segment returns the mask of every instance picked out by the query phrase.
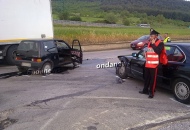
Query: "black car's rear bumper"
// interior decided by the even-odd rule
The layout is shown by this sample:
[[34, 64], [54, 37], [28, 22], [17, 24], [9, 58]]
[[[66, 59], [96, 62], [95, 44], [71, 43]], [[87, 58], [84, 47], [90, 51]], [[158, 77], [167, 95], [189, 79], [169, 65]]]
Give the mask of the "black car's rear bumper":
[[16, 62], [16, 66], [29, 69], [34, 70], [40, 70], [42, 67], [44, 63], [44, 61], [40, 62], [35, 62], [23, 60], [17, 60]]

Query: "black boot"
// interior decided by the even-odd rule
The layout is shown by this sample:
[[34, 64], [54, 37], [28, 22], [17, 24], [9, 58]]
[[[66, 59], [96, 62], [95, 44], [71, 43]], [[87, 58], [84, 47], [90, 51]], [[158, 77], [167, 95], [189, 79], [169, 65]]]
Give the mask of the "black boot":
[[143, 90], [138, 92], [141, 94], [145, 94], [148, 95], [149, 94], [148, 91], [145, 91]]
[[149, 97], [147, 97], [151, 99], [155, 96], [151, 93], [149, 93]]

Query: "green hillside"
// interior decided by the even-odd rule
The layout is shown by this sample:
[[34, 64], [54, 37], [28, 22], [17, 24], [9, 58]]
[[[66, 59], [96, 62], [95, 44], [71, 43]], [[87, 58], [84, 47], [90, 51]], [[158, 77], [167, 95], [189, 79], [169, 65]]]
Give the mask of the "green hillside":
[[162, 34], [169, 33], [172, 39], [188, 39], [190, 34], [190, 28], [189, 30], [190, 22], [190, 13], [189, 9], [190, 5], [190, 2], [185, 1], [181, 0], [53, 0], [52, 3], [53, 11], [53, 15], [54, 19], [68, 20], [79, 21], [110, 23], [124, 24], [124, 25], [132, 27], [120, 28], [111, 28], [93, 27], [69, 26], [55, 25], [54, 29], [54, 33], [56, 38], [64, 39], [71, 42], [73, 38], [74, 39], [79, 39], [84, 44], [97, 44], [101, 43], [122, 41], [133, 40], [141, 36], [149, 33], [149, 29], [137, 27], [137, 24], [143, 23], [147, 23], [157, 30]]
[[68, 19], [76, 21], [98, 22], [109, 23], [116, 23], [128, 25], [135, 25], [141, 23], [148, 23], [154, 26], [154, 25], [159, 26], [163, 25], [170, 26], [181, 26], [188, 27], [190, 24], [190, 12], [189, 8], [190, 6], [190, 2], [189, 2], [182, 0], [126, 0], [53, 0], [52, 2], [54, 18], [57, 19]]

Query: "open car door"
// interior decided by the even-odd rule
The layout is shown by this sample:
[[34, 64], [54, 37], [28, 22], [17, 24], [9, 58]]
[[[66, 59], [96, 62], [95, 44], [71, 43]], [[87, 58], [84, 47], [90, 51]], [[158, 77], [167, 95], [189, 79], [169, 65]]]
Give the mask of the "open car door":
[[71, 53], [74, 61], [78, 63], [82, 64], [83, 58], [83, 54], [80, 42], [78, 41], [80, 40], [73, 40], [72, 44], [72, 48]]

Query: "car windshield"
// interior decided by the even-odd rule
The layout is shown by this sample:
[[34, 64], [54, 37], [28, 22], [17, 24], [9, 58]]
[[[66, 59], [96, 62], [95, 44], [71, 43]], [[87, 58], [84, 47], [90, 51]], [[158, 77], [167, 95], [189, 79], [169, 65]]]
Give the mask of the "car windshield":
[[159, 34], [158, 39], [163, 40], [162, 35], [161, 37]]
[[55, 43], [58, 48], [69, 49], [70, 49], [68, 45], [62, 41], [55, 41]]
[[149, 35], [146, 35], [141, 37], [137, 40], [147, 40], [149, 37]]

